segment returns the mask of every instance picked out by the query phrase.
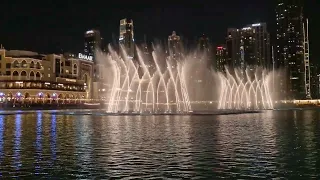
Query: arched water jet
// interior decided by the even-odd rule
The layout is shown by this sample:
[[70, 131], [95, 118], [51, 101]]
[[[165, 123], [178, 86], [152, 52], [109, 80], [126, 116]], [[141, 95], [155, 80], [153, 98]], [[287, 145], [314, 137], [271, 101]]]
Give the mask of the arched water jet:
[[[268, 82], [270, 74], [266, 75], [264, 69], [262, 72], [258, 69], [249, 74], [249, 70], [245, 70], [242, 79], [240, 76], [238, 70], [234, 69], [234, 74], [233, 76], [227, 68], [225, 76], [221, 73], [219, 74], [219, 78], [221, 82], [221, 88], [224, 88], [220, 94], [219, 105], [219, 109], [273, 109], [273, 103], [268, 86]], [[257, 75], [261, 73], [261, 76]]]
[[[164, 57], [158, 46], [152, 54], [152, 60], [146, 60], [137, 46], [137, 59], [131, 59], [126, 56], [126, 52], [121, 49], [124, 57], [120, 57], [109, 45], [109, 54], [100, 53], [98, 57], [100, 62], [107, 62], [106, 71], [107, 77], [104, 83], [108, 88], [105, 95], [106, 103], [106, 108], [108, 112], [146, 112], [150, 113], [163, 112], [189, 112], [195, 110], [201, 110], [202, 106], [209, 107], [208, 104], [215, 103], [215, 109], [268, 109], [273, 108], [273, 103], [269, 88], [270, 76], [264, 69], [258, 77], [261, 71], [257, 70], [251, 71], [248, 70], [242, 71], [236, 69], [232, 70], [227, 69], [225, 73], [212, 71], [212, 68], [207, 68], [206, 62], [202, 60], [206, 56], [199, 56], [199, 62], [196, 58], [196, 53], [191, 56], [183, 56], [177, 60], [171, 57]], [[218, 94], [215, 96], [211, 95]]]

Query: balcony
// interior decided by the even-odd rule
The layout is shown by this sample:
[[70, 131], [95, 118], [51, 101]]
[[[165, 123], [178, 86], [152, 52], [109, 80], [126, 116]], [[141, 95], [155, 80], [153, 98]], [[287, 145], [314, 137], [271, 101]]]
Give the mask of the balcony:
[[[0, 76], [0, 81], [6, 81], [13, 80], [17, 81], [24, 80], [30, 80], [28, 76], [12, 76], [8, 75], [10, 76]], [[32, 77], [31, 79], [40, 80], [42, 79], [39, 77], [35, 77], [37, 78]]]
[[[26, 61], [22, 61], [22, 63], [17, 62], [19, 61], [14, 61], [11, 65], [11, 69], [29, 69], [29, 68], [31, 69], [44, 70], [43, 66], [39, 62], [35, 63], [32, 60], [32, 63], [27, 63]], [[9, 68], [8, 66], [7, 68]]]
[[6, 76], [8, 75], [1, 75], [0, 78], [0, 80], [12, 80], [11, 77], [11, 75]]
[[41, 66], [42, 67], [34, 67], [28, 66], [24, 67], [16, 66], [12, 66], [11, 69], [15, 70], [24, 69], [28, 69], [39, 70], [40, 70], [40, 71], [45, 69]]
[[78, 80], [75, 78], [69, 78], [61, 77], [57, 77], [56, 80], [57, 83], [64, 83], [75, 84], [79, 84], [83, 85], [85, 83], [84, 80]]
[[85, 92], [86, 90], [83, 84], [81, 85], [68, 84], [56, 83], [52, 83], [41, 81], [13, 81], [9, 80], [11, 81], [6, 81], [0, 82], [0, 89], [36, 89], [53, 90], [68, 91]]

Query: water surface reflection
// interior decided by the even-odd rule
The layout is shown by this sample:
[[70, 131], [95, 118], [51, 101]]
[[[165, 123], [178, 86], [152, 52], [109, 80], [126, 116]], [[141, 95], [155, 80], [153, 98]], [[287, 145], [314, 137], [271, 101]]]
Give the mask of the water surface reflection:
[[39, 111], [32, 114], [0, 115], [0, 175], [4, 178], [11, 178], [19, 176], [26, 178], [53, 177], [89, 179], [123, 178], [127, 177], [144, 179], [153, 178], [193, 178], [208, 179], [224, 177], [228, 179], [239, 178], [245, 179], [272, 178], [277, 177], [311, 179], [319, 179], [320, 156], [319, 129], [320, 112], [316, 110], [307, 110], [303, 111], [269, 111], [259, 114], [248, 114], [221, 116], [116, 116], [62, 115], [47, 113]]

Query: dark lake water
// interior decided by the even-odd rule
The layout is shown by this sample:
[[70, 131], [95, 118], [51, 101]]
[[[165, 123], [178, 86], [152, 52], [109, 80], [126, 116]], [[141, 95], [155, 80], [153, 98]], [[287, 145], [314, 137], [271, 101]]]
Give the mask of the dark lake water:
[[76, 115], [58, 115], [40, 111], [28, 114], [0, 115], [0, 179], [7, 179], [18, 177], [22, 179], [52, 178], [77, 179], [172, 179], [216, 179], [220, 178], [235, 179], [283, 178], [288, 179], [320, 179], [320, 110], [292, 110], [290, 111], [268, 111], [257, 114], [249, 114], [214, 116], [104, 116]]

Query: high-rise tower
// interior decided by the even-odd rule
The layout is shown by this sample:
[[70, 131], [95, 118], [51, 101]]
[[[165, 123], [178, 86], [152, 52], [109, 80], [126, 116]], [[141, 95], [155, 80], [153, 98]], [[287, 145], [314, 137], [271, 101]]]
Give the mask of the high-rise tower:
[[309, 27], [308, 23], [308, 19], [307, 18], [306, 23], [303, 23], [303, 39], [304, 57], [304, 69], [305, 91], [306, 97], [307, 99], [311, 99], [311, 74], [310, 67], [309, 52], [309, 38], [308, 27]]
[[214, 62], [214, 54], [212, 46], [210, 42], [210, 40], [205, 34], [201, 34], [203, 35], [198, 38], [198, 51], [200, 51], [196, 54], [198, 55], [197, 59], [203, 60], [207, 62], [207, 66], [210, 67], [216, 67], [216, 62]]
[[225, 72], [226, 61], [227, 55], [227, 51], [225, 45], [220, 45], [222, 46], [218, 46], [216, 47], [215, 60], [216, 62], [215, 69], [220, 72]]
[[305, 91], [304, 64], [304, 50], [303, 27], [302, 0], [277, 0], [276, 11], [276, 34], [275, 55], [277, 67], [286, 70], [286, 78], [281, 78], [280, 88], [282, 96], [292, 99], [305, 98]]
[[[93, 56], [94, 58], [94, 55], [96, 48], [101, 48], [101, 40], [100, 31], [96, 30], [88, 30], [87, 32], [86, 30], [84, 37], [85, 37], [84, 48], [84, 54], [88, 56]], [[95, 58], [92, 59], [95, 61]]]
[[227, 60], [227, 64], [228, 66], [242, 69], [249, 68], [259, 67], [270, 68], [271, 64], [270, 57], [271, 59], [270, 40], [269, 34], [267, 31], [267, 27], [266, 23], [258, 23], [252, 24], [247, 26], [240, 29], [230, 28], [228, 30], [228, 34], [226, 42], [227, 46], [228, 55]]
[[120, 20], [120, 30], [119, 43], [125, 50], [129, 58], [133, 58], [134, 56], [134, 31], [133, 20], [131, 19], [126, 19], [126, 18]]
[[209, 38], [204, 34], [199, 38], [198, 42], [198, 46], [199, 50], [203, 52], [210, 51], [210, 45]]

